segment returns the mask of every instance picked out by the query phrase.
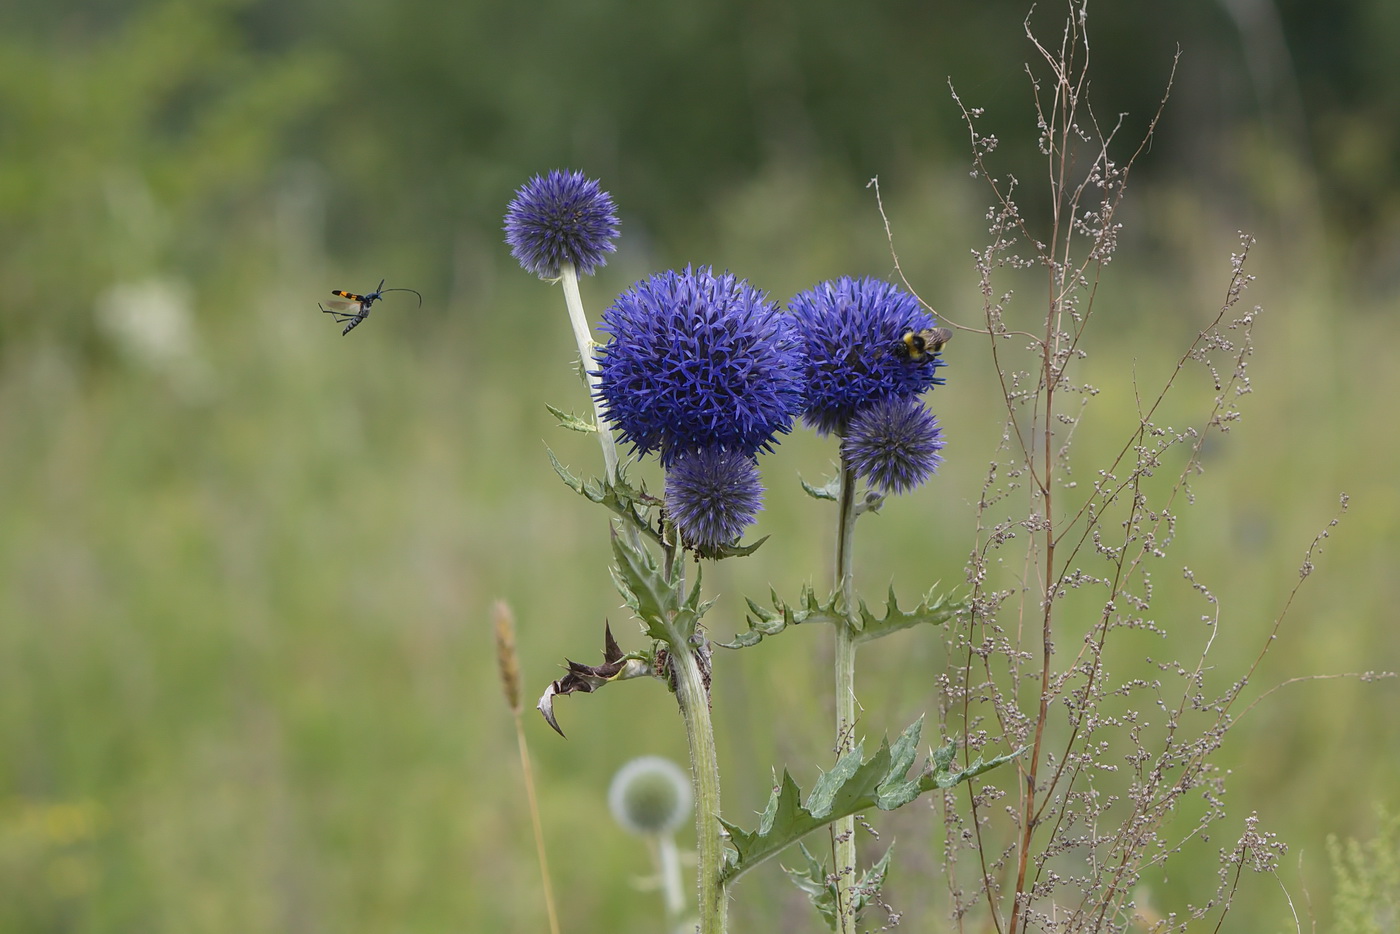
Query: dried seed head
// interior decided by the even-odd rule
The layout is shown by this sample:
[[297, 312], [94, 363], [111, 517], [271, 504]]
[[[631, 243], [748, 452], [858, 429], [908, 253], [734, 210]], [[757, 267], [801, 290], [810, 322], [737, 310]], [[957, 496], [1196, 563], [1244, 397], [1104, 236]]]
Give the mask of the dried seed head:
[[508, 605], [502, 600], [498, 600], [493, 609], [493, 616], [497, 650], [498, 666], [507, 703], [512, 713], [518, 716], [522, 710], [521, 693], [521, 675], [516, 647], [513, 615]]

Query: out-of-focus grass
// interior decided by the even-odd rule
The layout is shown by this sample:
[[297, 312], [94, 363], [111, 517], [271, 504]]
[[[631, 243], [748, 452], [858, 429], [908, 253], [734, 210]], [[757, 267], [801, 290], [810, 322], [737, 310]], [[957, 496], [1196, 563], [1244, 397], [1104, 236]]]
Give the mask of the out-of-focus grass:
[[[504, 267], [499, 282], [450, 316], [389, 303], [346, 339], [314, 310], [317, 296], [340, 282], [288, 282], [238, 309], [199, 315], [203, 375], [190, 385], [160, 368], [109, 360], [90, 369], [55, 347], [11, 347], [0, 374], [0, 929], [38, 931], [539, 930], [542, 912], [509, 721], [495, 676], [488, 612], [494, 597], [509, 598], [516, 611], [528, 690], [540, 690], [565, 657], [595, 660], [606, 617], [626, 646], [638, 641], [607, 579], [605, 519], [553, 478], [540, 439], [579, 471], [597, 471], [593, 439], [554, 429], [543, 403], [583, 411], [558, 290]], [[1201, 603], [1167, 573], [1189, 564], [1222, 600], [1223, 625], [1212, 658], [1223, 680], [1244, 669], [1282, 605], [1307, 543], [1332, 515], [1338, 491], [1352, 494], [1353, 512], [1330, 541], [1254, 688], [1299, 675], [1400, 666], [1392, 621], [1400, 500], [1394, 488], [1396, 374], [1388, 361], [1400, 324], [1299, 277], [1267, 244], [1258, 250], [1256, 299], [1266, 305], [1245, 419], [1207, 458], [1172, 557], [1159, 569], [1159, 623], [1181, 636], [1182, 656], [1199, 643]], [[1225, 754], [1234, 819], [1256, 810], [1303, 854], [1284, 879], [1326, 904], [1325, 835], [1359, 833], [1398, 767], [1394, 683], [1329, 682], [1289, 686], [1246, 717]], [[673, 701], [650, 681], [559, 701], [567, 742], [530, 719], [548, 842], [568, 930], [654, 930], [660, 898], [631, 888], [647, 859], [608, 818], [603, 796], [613, 769], [638, 753], [685, 754]], [[908, 599], [937, 580], [960, 585], [977, 494], [1003, 422], [986, 345], [962, 333], [934, 402], [950, 442], [937, 480], [860, 523], [856, 574], [863, 591], [878, 598], [891, 580]], [[771, 769], [793, 766], [807, 783], [830, 746], [828, 636], [799, 630], [744, 653], [717, 655], [715, 688], [727, 814], [744, 824], [761, 804]], [[1191, 278], [1172, 287], [1129, 253], [1113, 267], [1085, 377], [1103, 388], [1078, 435], [1085, 475], [1135, 424], [1132, 376], [1154, 385], [1222, 298], [1233, 240], [1222, 235], [1191, 258]], [[824, 276], [888, 270], [881, 232], [868, 204], [815, 205], [770, 180], [773, 229], [720, 231], [723, 247], [660, 263], [713, 262], [749, 276], [780, 299]], [[827, 580], [829, 511], [797, 490], [796, 475], [821, 480], [832, 445], [800, 430], [762, 465], [771, 494], [756, 533], [774, 536], [754, 559], [706, 568], [716, 634], [742, 626], [740, 598]], [[862, 651], [859, 677], [868, 733], [892, 732], [934, 705], [943, 652], [938, 634], [914, 631]], [[963, 323], [976, 324], [977, 292], [954, 232], [920, 228], [914, 197], [892, 207], [903, 258], [921, 292]], [[735, 917], [750, 929], [777, 929], [794, 899], [776, 871], [744, 882]], [[1215, 880], [1204, 864], [1154, 885], [1158, 903], [1203, 900]], [[940, 831], [933, 813], [902, 819], [900, 853], [916, 869]], [[624, 256], [584, 290], [594, 317], [641, 266]], [[1199, 371], [1184, 378], [1168, 422], [1198, 420], [1213, 393]], [[1286, 908], [1267, 880], [1242, 895], [1241, 912], [1282, 922]], [[805, 213], [859, 222], [802, 224]], [[776, 232], [813, 228], [797, 243]]]

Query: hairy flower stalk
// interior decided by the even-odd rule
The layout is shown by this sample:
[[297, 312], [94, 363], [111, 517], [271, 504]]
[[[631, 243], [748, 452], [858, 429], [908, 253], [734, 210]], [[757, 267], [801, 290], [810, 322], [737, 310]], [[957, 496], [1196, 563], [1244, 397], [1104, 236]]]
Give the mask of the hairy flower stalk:
[[727, 911], [726, 894], [720, 879], [724, 853], [721, 836], [719, 771], [711, 715], [709, 694], [697, 655], [682, 643], [678, 648], [673, 642], [672, 667], [675, 674], [676, 695], [685, 725], [690, 756], [696, 808], [698, 871], [698, 909], [701, 934], [723, 934], [727, 929]]
[[606, 479], [610, 484], [616, 481], [619, 461], [613, 434], [606, 426], [601, 403], [598, 395], [599, 377], [596, 369], [598, 345], [593, 339], [583, 306], [576, 272], [573, 264], [567, 263], [560, 268], [560, 277], [584, 375], [595, 415], [595, 423], [604, 461]]
[[536, 176], [519, 189], [507, 210], [504, 228], [514, 256], [526, 270], [544, 279], [557, 279], [561, 282], [582, 368], [593, 405], [608, 483], [616, 482], [618, 463], [615, 441], [604, 424], [597, 394], [596, 348], [578, 287], [578, 273], [589, 274], [606, 263], [606, 254], [615, 251], [618, 223], [612, 197], [594, 180], [587, 180], [582, 172], [554, 171], [545, 176]]
[[[852, 551], [856, 513], [854, 507], [856, 477], [843, 454], [839, 480], [837, 529], [834, 568], [834, 590], [839, 593], [843, 618], [836, 623], [834, 672], [837, 739], [837, 756], [842, 755], [853, 746], [856, 719], [855, 668], [854, 588]], [[832, 832], [839, 925], [844, 933], [854, 924], [850, 890], [855, 881], [857, 864], [855, 837], [855, 816], [851, 815], [833, 823]]]

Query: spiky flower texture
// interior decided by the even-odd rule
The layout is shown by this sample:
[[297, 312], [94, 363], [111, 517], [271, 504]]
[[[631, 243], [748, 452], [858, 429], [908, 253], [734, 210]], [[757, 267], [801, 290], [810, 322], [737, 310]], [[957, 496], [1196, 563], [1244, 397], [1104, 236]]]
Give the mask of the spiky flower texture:
[[844, 277], [826, 281], [793, 297], [789, 304], [805, 343], [806, 401], [802, 420], [822, 434], [843, 434], [852, 417], [860, 410], [886, 398], [911, 398], [944, 381], [934, 373], [944, 362], [936, 357], [914, 362], [893, 352], [906, 333], [933, 327], [936, 321], [912, 295], [885, 281], [869, 277], [857, 279]]
[[596, 268], [606, 264], [606, 254], [614, 251], [619, 225], [612, 197], [594, 180], [587, 179], [582, 172], [554, 170], [543, 176], [537, 175], [519, 189], [508, 207], [505, 219], [506, 242], [523, 268], [543, 279], [558, 278], [562, 264], [571, 263], [581, 275], [592, 274]]
[[772, 446], [775, 435], [788, 432], [803, 401], [801, 351], [788, 318], [761, 292], [731, 274], [715, 275], [708, 266], [682, 272], [668, 271], [635, 283], [604, 313], [601, 328], [612, 336], [600, 352], [599, 391], [606, 417], [638, 454], [659, 453], [662, 464], [669, 467], [682, 455], [703, 448], [720, 448], [750, 457]]
[[703, 555], [738, 540], [761, 508], [763, 490], [756, 465], [751, 457], [719, 448], [701, 448], [678, 457], [667, 474], [664, 498], [667, 513], [674, 522], [683, 542]]
[[842, 443], [843, 457], [855, 472], [873, 488], [884, 493], [904, 493], [923, 483], [934, 473], [941, 462], [940, 452], [945, 444], [937, 418], [916, 398], [896, 397], [882, 400], [858, 412], [850, 421]]

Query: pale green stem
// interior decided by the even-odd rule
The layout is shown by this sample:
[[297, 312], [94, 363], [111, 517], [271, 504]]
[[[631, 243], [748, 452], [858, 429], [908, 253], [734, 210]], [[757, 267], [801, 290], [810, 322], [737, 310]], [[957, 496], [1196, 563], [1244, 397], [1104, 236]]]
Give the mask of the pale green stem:
[[666, 832], [656, 837], [658, 871], [663, 889], [668, 925], [668, 930], [674, 930], [674, 926], [680, 919], [686, 907], [681, 878], [680, 858], [673, 834]]
[[[856, 720], [855, 669], [856, 635], [851, 618], [855, 610], [852, 562], [853, 533], [856, 516], [854, 507], [855, 477], [843, 454], [839, 482], [837, 535], [835, 557], [835, 588], [840, 594], [839, 606], [843, 618], [836, 621], [835, 656], [835, 684], [837, 755], [845, 754], [853, 745]], [[846, 932], [853, 921], [849, 894], [856, 881], [855, 816], [850, 815], [832, 824], [834, 870], [836, 881], [840, 931]]]
[[[727, 930], [727, 894], [720, 880], [724, 854], [721, 832], [719, 771], [711, 715], [709, 691], [689, 634], [681, 631], [668, 621], [667, 639], [678, 704], [684, 720], [691, 761], [691, 770], [696, 810], [698, 865], [698, 918], [700, 934], [724, 934]], [[684, 597], [685, 558], [666, 548], [667, 578], [673, 581], [678, 597]], [[666, 541], [674, 541], [676, 533], [673, 523], [668, 523]], [[703, 647], [703, 636], [697, 633], [692, 637]]]
[[596, 374], [596, 345], [583, 307], [576, 270], [571, 263], [563, 263], [560, 270], [560, 278], [592, 405], [594, 410], [598, 436], [601, 444], [607, 480], [610, 484], [617, 480], [618, 458], [614, 438], [603, 416], [602, 404], [597, 395], [599, 380]]
[[701, 934], [724, 934], [727, 930], [727, 899], [719, 878], [724, 858], [721, 838], [719, 773], [708, 694], [697, 657], [683, 639], [671, 642], [670, 660], [676, 681], [677, 699], [684, 719], [691, 758], [691, 770], [695, 793], [698, 848], [698, 903]]

